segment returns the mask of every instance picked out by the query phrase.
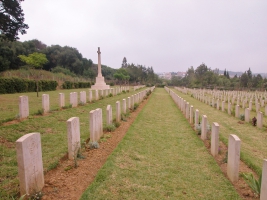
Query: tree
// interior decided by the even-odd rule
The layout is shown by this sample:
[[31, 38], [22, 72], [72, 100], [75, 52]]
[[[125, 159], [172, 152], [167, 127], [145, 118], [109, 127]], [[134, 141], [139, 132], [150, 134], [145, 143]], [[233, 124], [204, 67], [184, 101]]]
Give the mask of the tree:
[[[35, 53], [30, 54], [29, 56], [21, 55], [18, 56], [21, 60], [22, 61], [24, 62], [30, 66], [37, 69], [42, 69], [43, 65], [47, 63], [48, 61], [45, 54], [35, 52]], [[37, 98], [38, 96], [38, 92], [39, 88], [38, 85], [38, 80], [37, 80], [36, 79], [37, 91]], [[38, 79], [38, 76], [37, 78]]]
[[38, 69], [42, 69], [43, 65], [47, 63], [48, 61], [45, 54], [41, 53], [38, 53], [36, 52], [29, 55], [30, 56], [20, 55], [18, 56], [22, 61], [34, 68]]
[[18, 39], [18, 33], [25, 34], [27, 29], [29, 28], [27, 24], [24, 23], [24, 14], [20, 4], [20, 2], [24, 0], [1, 0], [0, 5], [0, 38], [4, 38], [12, 41]]
[[127, 67], [127, 61], [126, 57], [124, 57], [122, 62], [122, 66], [120, 67], [125, 68]]

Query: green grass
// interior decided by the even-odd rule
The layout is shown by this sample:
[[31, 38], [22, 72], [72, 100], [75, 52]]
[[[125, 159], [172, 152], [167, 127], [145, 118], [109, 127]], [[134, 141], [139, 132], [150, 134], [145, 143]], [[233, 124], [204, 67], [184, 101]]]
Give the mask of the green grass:
[[[228, 142], [228, 138], [230, 134], [234, 134], [238, 136], [241, 140], [241, 159], [259, 175], [260, 175], [262, 170], [263, 160], [267, 158], [267, 151], [266, 138], [267, 140], [266, 128], [261, 129], [253, 126], [249, 123], [244, 122], [244, 124], [239, 124], [240, 119], [233, 116], [227, 114], [228, 103], [225, 104], [225, 112], [223, 112], [193, 98], [190, 94], [186, 95], [173, 89], [173, 91], [186, 100], [192, 105], [194, 106], [194, 109], [198, 109], [201, 115], [205, 114], [208, 118], [210, 126], [212, 122], [217, 122], [220, 126], [220, 140], [227, 144]], [[250, 118], [255, 117], [255, 113], [251, 112]], [[240, 113], [244, 113], [242, 108]], [[266, 125], [266, 116], [264, 122]]]
[[[113, 108], [113, 116], [115, 119], [116, 101], [121, 101], [131, 95], [135, 94], [141, 90], [135, 92], [131, 90], [129, 93], [117, 95], [113, 97], [105, 98], [94, 103], [88, 103], [83, 106], [79, 106], [76, 108], [70, 108], [59, 111], [55, 110], [45, 116], [31, 116], [27, 119], [19, 123], [6, 126], [0, 126], [0, 141], [4, 140], [8, 142], [9, 146], [0, 142], [0, 199], [8, 199], [8, 196], [16, 196], [19, 190], [18, 175], [15, 146], [15, 141], [25, 134], [33, 132], [41, 132], [41, 137], [42, 151], [44, 170], [47, 171], [53, 169], [58, 165], [58, 161], [67, 153], [67, 128], [66, 121], [72, 117], [80, 117], [80, 123], [81, 141], [85, 141], [89, 136], [89, 112], [97, 108], [102, 108], [103, 118], [103, 127], [106, 123], [106, 107], [109, 103]], [[10, 95], [1, 95], [0, 97], [6, 101], [1, 102], [1, 108], [12, 107], [9, 104], [13, 105], [13, 110], [17, 107], [12, 103], [18, 103], [17, 99], [20, 94], [14, 94]], [[41, 106], [41, 97], [37, 98], [35, 93], [27, 93], [30, 99], [30, 109], [32, 113], [37, 107]], [[63, 91], [55, 91], [46, 93], [50, 94], [50, 103], [52, 108], [56, 108], [58, 105], [58, 93]], [[88, 89], [79, 89], [75, 90], [64, 90], [66, 105], [69, 100], [69, 93], [72, 91], [88, 91]], [[1, 112], [1, 116], [5, 116], [8, 112]], [[11, 99], [15, 98], [14, 102]]]
[[240, 199], [233, 186], [223, 174], [215, 161], [205, 148], [202, 141], [197, 137], [187, 121], [178, 109], [168, 94], [162, 89], [156, 89], [148, 103], [138, 116], [119, 145], [109, 157], [105, 164], [98, 173], [93, 183], [87, 189], [84, 193], [81, 199], [169, 199]]

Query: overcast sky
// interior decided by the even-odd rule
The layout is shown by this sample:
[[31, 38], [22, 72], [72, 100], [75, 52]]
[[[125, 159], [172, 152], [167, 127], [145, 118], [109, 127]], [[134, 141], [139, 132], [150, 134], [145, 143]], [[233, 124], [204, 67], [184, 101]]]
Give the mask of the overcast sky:
[[191, 65], [196, 69], [202, 62], [212, 69], [218, 68], [222, 70], [245, 72], [250, 67], [253, 73], [259, 72], [267, 74], [267, 0], [261, 0], [172, 0], [26, 0], [21, 3], [25, 16], [25, 22], [30, 26], [26, 34], [20, 37], [21, 41], [37, 39], [48, 45], [57, 45], [75, 47], [85, 57], [97, 64], [97, 47], [101, 48], [102, 63], [113, 68], [120, 68], [124, 56], [129, 63], [140, 64], [153, 67], [155, 72], [186, 71]]

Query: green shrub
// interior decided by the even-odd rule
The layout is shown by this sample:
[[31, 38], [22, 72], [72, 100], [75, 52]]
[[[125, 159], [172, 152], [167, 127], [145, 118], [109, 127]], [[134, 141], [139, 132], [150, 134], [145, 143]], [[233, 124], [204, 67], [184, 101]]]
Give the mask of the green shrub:
[[104, 126], [103, 130], [109, 132], [113, 132], [116, 128], [114, 124], [112, 124]]
[[252, 173], [243, 173], [240, 175], [244, 178], [247, 183], [251, 188], [257, 195], [260, 195], [261, 189], [261, 182], [262, 176], [261, 174], [258, 180], [256, 180]]
[[138, 108], [139, 104], [138, 103], [134, 103], [134, 110], [136, 110]]
[[242, 113], [239, 117], [241, 121], [244, 121], [245, 119], [245, 115], [243, 114]]

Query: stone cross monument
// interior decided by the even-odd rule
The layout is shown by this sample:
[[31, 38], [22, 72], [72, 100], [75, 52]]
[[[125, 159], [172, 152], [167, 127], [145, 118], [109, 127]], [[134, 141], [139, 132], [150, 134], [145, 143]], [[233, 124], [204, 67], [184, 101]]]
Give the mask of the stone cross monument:
[[100, 47], [98, 47], [98, 52], [97, 50], [98, 56], [98, 76], [97, 74], [95, 85], [93, 85], [92, 84], [91, 89], [97, 90], [110, 89], [110, 86], [105, 83], [104, 78], [102, 75], [101, 68], [101, 56]]

